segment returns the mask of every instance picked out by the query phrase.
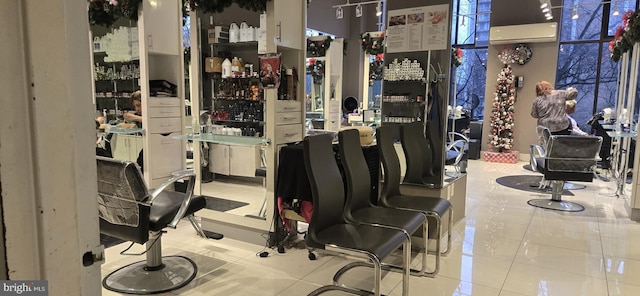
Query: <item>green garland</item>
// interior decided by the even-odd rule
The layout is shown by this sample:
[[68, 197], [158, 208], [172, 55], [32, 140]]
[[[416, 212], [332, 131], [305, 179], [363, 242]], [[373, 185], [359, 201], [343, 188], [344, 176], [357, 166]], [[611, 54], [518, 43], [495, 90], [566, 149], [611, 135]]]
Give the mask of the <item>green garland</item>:
[[[123, 18], [128, 19], [134, 22], [138, 21], [138, 12], [141, 7], [141, 0], [88, 0], [89, 4], [88, 15], [90, 24], [108, 27], [112, 26], [117, 21]], [[272, 0], [182, 0], [193, 10], [199, 9], [206, 13], [220, 13], [235, 3], [241, 8], [252, 11], [261, 12], [266, 10], [267, 2]]]
[[138, 11], [142, 0], [123, 0], [119, 1], [115, 0], [89, 0], [89, 4], [88, 15], [90, 24], [108, 27], [112, 26], [116, 21], [122, 18], [128, 19], [136, 23], [138, 19]]
[[307, 53], [307, 57], [321, 57], [326, 55], [326, 51], [330, 48], [330, 45], [333, 40], [331, 36], [325, 36], [327, 37], [323, 40], [319, 41], [312, 41], [314, 40], [307, 39], [307, 44], [306, 49]]
[[241, 8], [252, 11], [261, 12], [266, 10], [267, 2], [272, 0], [184, 0], [189, 2], [190, 7], [194, 10], [200, 9], [205, 13], [222, 13], [225, 9], [229, 7], [234, 3], [235, 3]]
[[633, 46], [636, 42], [640, 42], [640, 11], [631, 11], [631, 10], [624, 13], [622, 17], [622, 24], [616, 30], [613, 41], [611, 40], [608, 47], [610, 52], [610, 56], [613, 61], [618, 62], [624, 53], [631, 50]]
[[367, 54], [374, 55], [384, 53], [384, 35], [383, 35], [379, 37], [371, 37], [370, 33], [363, 33], [360, 38], [362, 48]]

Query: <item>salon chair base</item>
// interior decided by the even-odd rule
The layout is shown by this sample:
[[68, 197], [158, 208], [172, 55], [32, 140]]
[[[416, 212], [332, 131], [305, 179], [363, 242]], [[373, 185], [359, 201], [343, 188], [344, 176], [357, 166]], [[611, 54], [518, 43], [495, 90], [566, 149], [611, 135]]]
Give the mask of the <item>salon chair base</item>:
[[579, 212], [584, 211], [585, 207], [579, 204], [567, 201], [557, 201], [549, 199], [533, 199], [526, 202], [530, 205], [536, 207], [553, 210], [571, 212]]
[[197, 273], [197, 266], [195, 262], [188, 258], [181, 256], [162, 256], [161, 250], [161, 232], [150, 232], [150, 239], [147, 244], [146, 260], [133, 263], [120, 268], [107, 275], [103, 280], [103, 287], [109, 290], [121, 293], [130, 294], [155, 294], [167, 292], [178, 289], [185, 286], [194, 279]]
[[111, 273], [104, 278], [103, 285], [106, 289], [120, 293], [133, 294], [154, 294], [168, 292], [183, 287], [193, 280], [197, 273], [197, 266], [191, 259], [180, 256], [167, 256], [162, 258], [163, 264], [158, 269], [152, 268], [148, 268], [146, 261], [139, 261], [123, 267]]
[[579, 212], [584, 211], [585, 207], [579, 204], [567, 201], [563, 201], [561, 198], [561, 194], [565, 187], [565, 182], [558, 180], [551, 181], [552, 185], [552, 199], [533, 199], [528, 201], [527, 203], [532, 206], [547, 209], [560, 211], [571, 212]]

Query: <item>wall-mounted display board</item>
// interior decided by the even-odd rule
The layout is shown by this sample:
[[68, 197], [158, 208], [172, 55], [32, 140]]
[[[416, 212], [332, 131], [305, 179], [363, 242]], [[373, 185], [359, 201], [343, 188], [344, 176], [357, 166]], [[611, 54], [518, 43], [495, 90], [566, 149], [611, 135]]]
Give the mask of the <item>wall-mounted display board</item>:
[[387, 31], [386, 35], [387, 41], [386, 47], [387, 53], [394, 53], [416, 51], [443, 50], [450, 48], [449, 30], [450, 26], [449, 7], [448, 3], [440, 5], [435, 5], [389, 10], [387, 20]]

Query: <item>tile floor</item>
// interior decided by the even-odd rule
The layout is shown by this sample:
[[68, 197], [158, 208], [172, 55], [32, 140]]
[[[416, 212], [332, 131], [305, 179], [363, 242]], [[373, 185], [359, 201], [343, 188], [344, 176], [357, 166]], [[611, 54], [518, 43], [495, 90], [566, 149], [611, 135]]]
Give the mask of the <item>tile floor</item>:
[[[595, 180], [584, 189], [572, 191], [574, 196], [564, 198], [584, 204], [586, 210], [579, 213], [565, 213], [530, 207], [526, 201], [543, 195], [503, 187], [495, 182], [496, 178], [508, 175], [535, 174], [522, 168], [525, 163], [503, 164], [470, 161], [468, 173], [466, 217], [454, 226], [452, 253], [443, 258], [441, 270], [436, 278], [410, 277], [410, 295], [433, 295], [515, 296], [532, 295], [569, 296], [640, 295], [640, 225], [629, 220], [627, 211], [628, 197], [612, 197], [614, 183]], [[185, 220], [177, 230], [170, 230], [163, 238], [163, 251], [165, 255], [180, 254], [192, 258], [199, 266], [197, 278], [187, 286], [167, 295], [274, 295], [283, 296], [304, 295], [322, 285], [329, 284], [335, 271], [348, 261], [346, 257], [320, 254], [316, 261], [308, 261], [306, 249], [294, 248], [281, 255], [272, 250], [268, 258], [260, 258], [255, 255], [264, 250], [262, 246], [229, 239], [205, 240], [198, 238]], [[125, 245], [121, 244], [107, 249], [107, 262], [102, 266], [103, 276], [122, 265], [144, 258], [118, 255]], [[343, 277], [345, 283], [371, 289], [371, 271], [363, 268], [352, 270]], [[395, 273], [383, 273], [382, 292], [388, 295], [401, 295], [401, 276]], [[103, 289], [103, 296], [117, 294]], [[332, 291], [323, 295], [346, 295]]]

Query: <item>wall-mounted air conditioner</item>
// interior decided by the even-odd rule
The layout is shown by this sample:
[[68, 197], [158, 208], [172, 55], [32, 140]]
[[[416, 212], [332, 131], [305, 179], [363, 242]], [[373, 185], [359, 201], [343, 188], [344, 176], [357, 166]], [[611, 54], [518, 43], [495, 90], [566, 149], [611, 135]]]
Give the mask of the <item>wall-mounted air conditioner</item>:
[[490, 30], [489, 43], [492, 45], [505, 44], [528, 43], [553, 42], [557, 40], [557, 22], [550, 22], [548, 23], [527, 24], [521, 25], [499, 26], [491, 27]]

